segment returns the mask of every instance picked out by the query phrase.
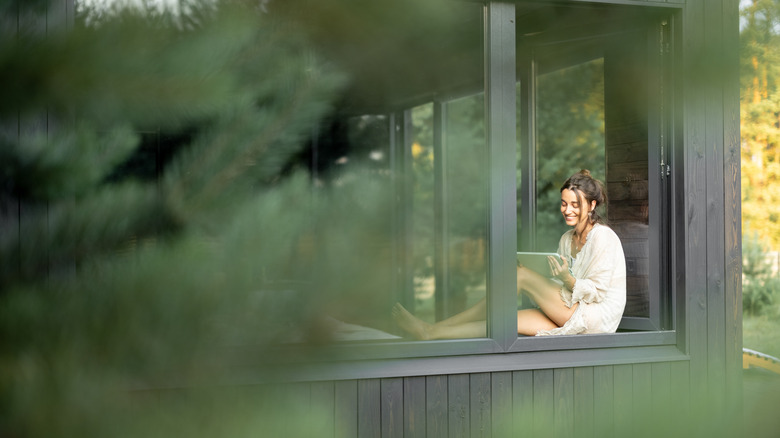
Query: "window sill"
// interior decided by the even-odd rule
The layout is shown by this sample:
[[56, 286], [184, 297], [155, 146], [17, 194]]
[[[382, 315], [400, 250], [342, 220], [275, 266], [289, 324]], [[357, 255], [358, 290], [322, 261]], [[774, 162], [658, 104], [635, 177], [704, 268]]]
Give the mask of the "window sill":
[[[490, 339], [474, 339], [443, 341], [368, 343], [343, 344], [327, 347], [314, 354], [302, 354], [299, 362], [282, 364], [274, 369], [273, 378], [285, 381], [306, 381], [381, 378], [469, 373], [495, 372], [659, 362], [684, 361], [689, 357], [677, 347], [677, 333], [673, 331], [648, 332], [542, 337], [523, 337], [516, 340], [509, 350], [503, 352], [498, 343]], [[247, 364], [239, 374], [243, 383], [260, 383], [270, 378], [262, 370]], [[288, 352], [295, 349], [303, 351], [310, 347], [290, 346], [281, 348], [280, 357], [291, 357]]]

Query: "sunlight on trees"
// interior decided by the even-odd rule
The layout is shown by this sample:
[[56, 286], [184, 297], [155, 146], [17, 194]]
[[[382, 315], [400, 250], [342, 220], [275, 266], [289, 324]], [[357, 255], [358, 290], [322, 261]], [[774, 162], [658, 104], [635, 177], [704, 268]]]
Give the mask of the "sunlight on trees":
[[780, 247], [780, 90], [778, 86], [780, 82], [780, 3], [768, 0], [757, 0], [750, 2], [742, 2], [741, 57], [741, 116], [742, 196], [743, 234], [754, 232], [776, 252]]

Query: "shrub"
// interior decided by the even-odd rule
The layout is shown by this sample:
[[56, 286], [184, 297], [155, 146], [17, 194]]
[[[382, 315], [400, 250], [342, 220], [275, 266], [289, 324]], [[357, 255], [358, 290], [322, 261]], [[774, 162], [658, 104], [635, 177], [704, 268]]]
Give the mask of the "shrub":
[[772, 270], [772, 263], [768, 258], [768, 248], [760, 239], [757, 233], [753, 232], [744, 233], [743, 242], [743, 282], [742, 286], [743, 300], [743, 311], [752, 315], [764, 314], [775, 302], [777, 294], [780, 289], [780, 277]]

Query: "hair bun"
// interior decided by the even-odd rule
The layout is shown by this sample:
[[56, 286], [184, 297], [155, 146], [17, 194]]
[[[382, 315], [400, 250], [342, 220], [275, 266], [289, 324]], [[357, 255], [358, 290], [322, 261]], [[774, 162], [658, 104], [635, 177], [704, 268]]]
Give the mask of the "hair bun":
[[586, 169], [582, 169], [580, 172], [582, 175], [590, 177], [591, 175], [590, 171]]

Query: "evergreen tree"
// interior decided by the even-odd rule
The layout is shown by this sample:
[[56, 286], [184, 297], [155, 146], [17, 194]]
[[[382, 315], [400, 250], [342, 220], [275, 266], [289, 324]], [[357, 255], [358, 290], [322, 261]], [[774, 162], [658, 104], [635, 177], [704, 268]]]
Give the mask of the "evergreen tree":
[[[310, 425], [287, 421], [284, 398], [208, 388], [229, 386], [240, 365], [252, 364], [253, 375], [273, 382], [274, 363], [285, 361], [277, 342], [316, 343], [327, 340], [325, 313], [344, 303], [362, 304], [353, 294], [372, 267], [357, 261], [356, 245], [369, 246], [383, 236], [380, 188], [358, 178], [341, 185], [335, 198], [328, 187], [315, 193], [298, 156], [320, 119], [328, 114], [345, 78], [315, 52], [292, 20], [268, 13], [255, 2], [188, 2], [186, 15], [117, 9], [99, 15], [83, 9], [74, 24], [57, 14], [57, 3], [1, 0], [0, 12], [6, 25], [0, 26], [0, 226], [0, 436], [146, 436], [179, 434], [189, 436], [302, 436]], [[127, 168], [139, 153], [141, 133], [146, 132], [184, 133], [173, 156], [162, 164], [158, 178], [140, 178]], [[198, 386], [198, 392], [165, 390]]]

